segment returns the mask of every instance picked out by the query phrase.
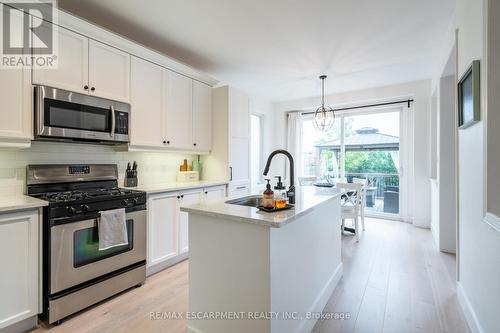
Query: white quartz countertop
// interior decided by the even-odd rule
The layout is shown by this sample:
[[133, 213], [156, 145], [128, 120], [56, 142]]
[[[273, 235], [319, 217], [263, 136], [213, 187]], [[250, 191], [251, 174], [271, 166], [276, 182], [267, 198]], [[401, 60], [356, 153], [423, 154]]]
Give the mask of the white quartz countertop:
[[0, 212], [5, 212], [35, 208], [43, 207], [48, 205], [48, 202], [43, 200], [37, 199], [29, 196], [23, 195], [16, 195], [8, 196], [2, 195], [0, 198]]
[[227, 185], [228, 183], [224, 181], [198, 181], [196, 182], [186, 182], [182, 183], [176, 182], [166, 183], [162, 183], [147, 185], [139, 185], [138, 187], [130, 188], [137, 190], [146, 192], [150, 194], [157, 193], [176, 191], [193, 189], [209, 187], [223, 185]]
[[[336, 198], [345, 192], [334, 188], [322, 188], [311, 186], [296, 187], [296, 202], [294, 208], [288, 210], [284, 210], [272, 213], [260, 211], [257, 208], [225, 203], [226, 201], [236, 199], [238, 197], [215, 200], [193, 205], [182, 206], [181, 211], [214, 217], [227, 219], [231, 219], [236, 221], [252, 223], [277, 228], [281, 227], [289, 223], [295, 219], [306, 214], [317, 206], [329, 200]], [[261, 193], [253, 193], [253, 195], [261, 195]]]

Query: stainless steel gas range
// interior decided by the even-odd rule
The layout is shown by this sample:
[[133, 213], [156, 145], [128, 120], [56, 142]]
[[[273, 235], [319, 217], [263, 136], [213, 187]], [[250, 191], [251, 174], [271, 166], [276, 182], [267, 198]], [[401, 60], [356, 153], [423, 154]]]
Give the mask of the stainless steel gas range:
[[[43, 310], [42, 319], [50, 323], [58, 324], [66, 317], [129, 288], [140, 285], [145, 281], [146, 247], [146, 196], [144, 192], [118, 188], [118, 174], [116, 165], [28, 165], [27, 170], [27, 195], [49, 201], [49, 206], [43, 209]], [[101, 211], [124, 208], [126, 212], [126, 224], [128, 243], [99, 251], [98, 225]]]

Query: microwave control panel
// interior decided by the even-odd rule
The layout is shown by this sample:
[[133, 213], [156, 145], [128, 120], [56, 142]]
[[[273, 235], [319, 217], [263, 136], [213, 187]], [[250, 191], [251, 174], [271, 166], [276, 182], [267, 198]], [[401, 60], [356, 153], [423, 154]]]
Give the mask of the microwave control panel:
[[115, 111], [116, 112], [115, 117], [116, 115], [115, 132], [117, 134], [121, 134], [128, 135], [128, 121], [129, 123], [128, 116], [129, 115], [127, 112]]

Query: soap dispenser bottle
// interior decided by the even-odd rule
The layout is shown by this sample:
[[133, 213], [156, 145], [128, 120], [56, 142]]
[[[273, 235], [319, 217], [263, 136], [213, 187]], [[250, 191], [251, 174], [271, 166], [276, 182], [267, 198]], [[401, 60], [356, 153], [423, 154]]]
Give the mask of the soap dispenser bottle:
[[277, 176], [274, 178], [278, 178], [278, 182], [274, 189], [275, 189], [274, 206], [279, 209], [281, 208], [285, 208], [287, 204], [287, 196], [286, 189], [281, 180], [281, 176]]
[[273, 209], [274, 207], [274, 193], [271, 188], [270, 179], [265, 179], [267, 182], [266, 189], [263, 193], [263, 200], [262, 205], [265, 207], [263, 208]]

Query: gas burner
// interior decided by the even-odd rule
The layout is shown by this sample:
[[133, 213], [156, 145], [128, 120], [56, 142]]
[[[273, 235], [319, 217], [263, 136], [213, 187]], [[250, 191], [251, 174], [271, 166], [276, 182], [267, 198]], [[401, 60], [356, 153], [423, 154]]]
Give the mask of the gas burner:
[[74, 191], [70, 191], [56, 192], [43, 194], [39, 197], [41, 199], [56, 203], [61, 202], [65, 202], [76, 201], [95, 198], [109, 198], [128, 195], [138, 193], [137, 191], [125, 189], [115, 188], [102, 188], [100, 189], [78, 190]]
[[80, 191], [67, 191], [63, 192], [59, 192], [43, 194], [40, 198], [46, 200], [50, 202], [64, 202], [84, 199], [88, 197], [88, 194], [84, 192]]

